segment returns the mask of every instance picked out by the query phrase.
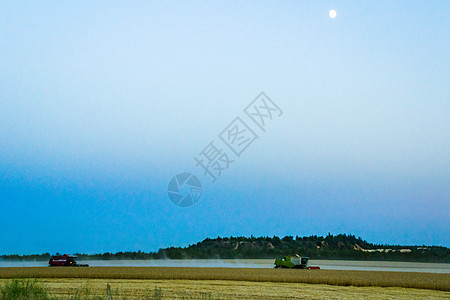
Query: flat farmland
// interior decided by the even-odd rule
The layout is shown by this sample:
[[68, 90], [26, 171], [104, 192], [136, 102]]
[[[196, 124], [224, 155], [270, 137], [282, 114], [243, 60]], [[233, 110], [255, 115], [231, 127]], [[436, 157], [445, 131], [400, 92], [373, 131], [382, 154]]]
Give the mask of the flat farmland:
[[143, 280], [176, 280], [254, 282], [317, 284], [340, 286], [365, 287], [396, 287], [434, 290], [450, 292], [450, 274], [403, 272], [369, 271], [325, 270], [303, 270], [234, 268], [187, 268], [165, 267], [57, 267], [31, 267], [27, 268], [13, 267], [0, 268], [0, 279], [19, 278], [64, 279], [68, 278], [77, 279], [101, 279], [110, 280], [114, 279]]
[[[127, 279], [95, 279], [45, 278], [38, 280], [46, 286], [50, 294], [62, 299], [70, 299], [76, 293], [81, 291], [79, 299], [83, 299], [83, 291], [89, 290], [89, 296], [99, 296], [103, 299], [213, 299], [256, 299], [260, 300], [291, 299], [425, 299], [450, 299], [450, 292], [446, 292], [426, 289], [400, 288], [394, 287], [359, 287], [316, 284], [270, 282], [256, 282], [221, 280], [155, 280], [149, 279], [145, 280]], [[106, 285], [110, 285], [113, 297], [106, 297]], [[160, 297], [155, 297], [155, 286], [160, 292]], [[0, 278], [0, 284], [7, 280]]]

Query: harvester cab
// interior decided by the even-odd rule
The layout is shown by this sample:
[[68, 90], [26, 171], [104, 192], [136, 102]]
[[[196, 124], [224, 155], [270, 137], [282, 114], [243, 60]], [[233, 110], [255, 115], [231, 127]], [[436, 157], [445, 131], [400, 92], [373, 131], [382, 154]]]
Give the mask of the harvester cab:
[[309, 258], [307, 257], [302, 257], [296, 254], [291, 256], [286, 256], [282, 258], [277, 258], [275, 261], [275, 268], [288, 268], [303, 269], [307, 269], [308, 267], [308, 262]]
[[77, 256], [73, 256], [66, 254], [62, 255], [58, 255], [52, 256], [49, 260], [49, 266], [73, 266], [86, 267], [89, 265], [85, 264], [78, 264], [76, 260], [77, 260]]

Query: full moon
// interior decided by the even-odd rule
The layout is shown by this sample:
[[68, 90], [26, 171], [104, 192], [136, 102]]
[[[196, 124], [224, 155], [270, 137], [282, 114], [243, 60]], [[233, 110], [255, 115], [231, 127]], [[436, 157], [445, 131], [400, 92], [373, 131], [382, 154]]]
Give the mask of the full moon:
[[329, 17], [333, 19], [335, 18], [337, 14], [335, 10], [330, 10], [329, 13]]

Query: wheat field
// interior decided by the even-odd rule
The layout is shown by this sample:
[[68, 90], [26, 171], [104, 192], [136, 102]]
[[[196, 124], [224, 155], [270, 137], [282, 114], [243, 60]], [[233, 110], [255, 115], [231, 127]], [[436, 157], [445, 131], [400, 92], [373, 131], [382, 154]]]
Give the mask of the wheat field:
[[190, 280], [213, 281], [234, 281], [257, 282], [319, 284], [360, 287], [397, 287], [436, 290], [450, 292], [450, 274], [401, 272], [366, 271], [322, 270], [305, 270], [234, 268], [192, 268], [160, 267], [60, 267], [53, 268], [49, 267], [37, 267], [21, 268], [11, 267], [9, 268], [0, 268], [0, 278], [4, 279], [13, 278], [57, 278], [62, 279], [67, 278], [90, 279], [120, 279], [139, 280], [143, 279], [152, 280]]
[[[79, 299], [92, 299], [96, 296], [102, 297], [101, 299], [202, 299], [255, 299], [259, 300], [292, 299], [425, 299], [450, 299], [450, 292], [446, 292], [426, 289], [400, 288], [394, 287], [359, 287], [316, 284], [269, 282], [257, 282], [222, 280], [170, 280], [102, 279], [45, 278], [38, 281], [45, 285], [51, 295], [66, 299], [81, 291]], [[105, 297], [105, 289], [109, 284], [114, 297]], [[91, 298], [83, 298], [83, 292], [87, 290]], [[160, 291], [159, 297], [155, 297], [154, 288]], [[1, 284], [7, 279], [0, 279]]]

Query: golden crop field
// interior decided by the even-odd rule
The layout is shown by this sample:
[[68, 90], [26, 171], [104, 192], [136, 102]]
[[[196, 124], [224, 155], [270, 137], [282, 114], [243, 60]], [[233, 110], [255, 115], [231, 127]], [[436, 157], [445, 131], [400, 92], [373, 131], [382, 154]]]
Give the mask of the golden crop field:
[[143, 279], [154, 280], [189, 280], [265, 282], [323, 284], [341, 286], [368, 287], [396, 287], [450, 291], [450, 274], [424, 273], [402, 272], [368, 271], [318, 270], [261, 269], [251, 268], [208, 268], [144, 267], [63, 267], [29, 267], [25, 268], [15, 267], [0, 268], [0, 278], [51, 278], [106, 279], [126, 279], [139, 280]]
[[[437, 291], [426, 289], [399, 288], [393, 287], [384, 288], [380, 287], [359, 287], [316, 284], [269, 282], [260, 282], [213, 280], [146, 280], [124, 279], [69, 279], [46, 278], [38, 280], [48, 288], [51, 295], [57, 296], [66, 299], [80, 290], [80, 298], [83, 299], [83, 291], [88, 289], [91, 296], [100, 296], [104, 299], [111, 299], [105, 296], [105, 289], [109, 283], [113, 295], [112, 299], [221, 299], [255, 299], [259, 300], [292, 299], [426, 299], [450, 299], [450, 292]], [[161, 291], [161, 297], [154, 297], [154, 291], [155, 287]]]

